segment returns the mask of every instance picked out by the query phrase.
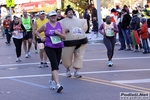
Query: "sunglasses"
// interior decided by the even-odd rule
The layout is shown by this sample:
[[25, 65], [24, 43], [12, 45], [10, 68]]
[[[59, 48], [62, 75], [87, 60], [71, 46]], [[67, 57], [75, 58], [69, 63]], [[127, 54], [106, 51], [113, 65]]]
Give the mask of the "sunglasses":
[[56, 17], [56, 15], [51, 15], [53, 16], [49, 16], [52, 17]]

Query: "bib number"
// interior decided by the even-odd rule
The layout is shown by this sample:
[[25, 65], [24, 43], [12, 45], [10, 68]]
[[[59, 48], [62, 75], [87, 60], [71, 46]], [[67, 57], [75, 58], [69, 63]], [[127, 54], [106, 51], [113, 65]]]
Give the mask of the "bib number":
[[29, 29], [29, 25], [27, 24], [24, 25], [25, 29]]
[[44, 44], [42, 43], [38, 43], [38, 48], [40, 49], [44, 49]]
[[114, 36], [114, 32], [111, 30], [107, 30], [106, 32], [106, 36]]
[[77, 27], [73, 28], [73, 34], [76, 35], [82, 35], [82, 31], [81, 28]]
[[20, 35], [21, 34], [17, 31], [14, 31], [15, 35], [19, 37]]
[[50, 36], [50, 38], [52, 42], [52, 44], [57, 44], [62, 42], [61, 38], [58, 36]]

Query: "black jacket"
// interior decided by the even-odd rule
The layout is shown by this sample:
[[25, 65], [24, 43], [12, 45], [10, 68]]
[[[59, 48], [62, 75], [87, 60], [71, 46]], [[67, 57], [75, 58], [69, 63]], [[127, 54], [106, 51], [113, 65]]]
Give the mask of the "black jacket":
[[92, 31], [94, 32], [98, 32], [98, 21], [96, 20], [94, 20], [92, 21], [93, 25]]
[[84, 19], [90, 20], [90, 16], [88, 12], [84, 12]]
[[140, 18], [136, 15], [132, 17], [130, 24], [130, 29], [133, 30], [138, 30], [140, 27]]
[[150, 27], [150, 19], [147, 19], [147, 25], [149, 29]]
[[93, 21], [93, 17], [96, 17], [97, 19], [97, 9], [95, 8], [92, 9], [92, 15], [91, 13], [92, 19]]
[[131, 16], [129, 14], [125, 14], [121, 23], [121, 28], [126, 29], [128, 27], [129, 27], [131, 19]]

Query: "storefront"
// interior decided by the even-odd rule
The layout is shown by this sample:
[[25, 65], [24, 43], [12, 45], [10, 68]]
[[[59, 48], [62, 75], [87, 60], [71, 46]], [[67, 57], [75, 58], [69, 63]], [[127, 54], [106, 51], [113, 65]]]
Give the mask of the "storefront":
[[37, 11], [43, 10], [47, 12], [49, 12], [51, 10], [56, 8], [57, 4], [56, 5], [56, 0], [50, 0], [44, 1], [46, 0], [42, 0], [39, 2], [33, 2], [22, 4], [21, 7], [22, 10], [28, 10], [26, 11], [30, 13], [31, 12], [39, 12]]

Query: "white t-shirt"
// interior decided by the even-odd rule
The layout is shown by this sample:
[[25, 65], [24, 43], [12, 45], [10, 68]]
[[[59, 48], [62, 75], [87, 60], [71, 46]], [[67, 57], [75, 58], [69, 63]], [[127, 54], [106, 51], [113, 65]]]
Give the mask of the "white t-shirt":
[[16, 29], [14, 32], [15, 34], [12, 35], [12, 38], [21, 39], [23, 38], [23, 33], [19, 33]]

